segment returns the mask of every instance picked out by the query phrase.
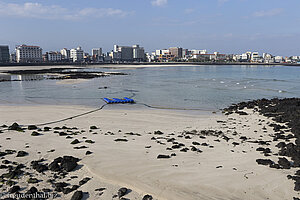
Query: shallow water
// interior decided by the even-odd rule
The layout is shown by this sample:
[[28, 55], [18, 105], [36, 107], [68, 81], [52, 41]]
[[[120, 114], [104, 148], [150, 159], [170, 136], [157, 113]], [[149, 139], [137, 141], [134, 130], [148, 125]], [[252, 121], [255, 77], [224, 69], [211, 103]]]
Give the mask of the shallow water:
[[[114, 76], [92, 79], [87, 81], [71, 84], [57, 84], [60, 80], [49, 80], [39, 77], [38, 80], [33, 80], [32, 76], [27, 75], [28, 78], [17, 77], [20, 79], [29, 81], [0, 82], [0, 104], [14, 104], [30, 105], [34, 104], [76, 105], [99, 106], [105, 104], [100, 98], [121, 98], [125, 96], [134, 98], [137, 102], [157, 106], [172, 108], [196, 108], [206, 110], [214, 110], [222, 108], [237, 102], [261, 98], [288, 97], [300, 97], [300, 68], [296, 67], [280, 66], [229, 66], [180, 66], [168, 67], [124, 68], [112, 69], [92, 66], [94, 68], [86, 68], [89, 71], [122, 72], [130, 74], [125, 76]], [[101, 87], [108, 87], [106, 90]]]

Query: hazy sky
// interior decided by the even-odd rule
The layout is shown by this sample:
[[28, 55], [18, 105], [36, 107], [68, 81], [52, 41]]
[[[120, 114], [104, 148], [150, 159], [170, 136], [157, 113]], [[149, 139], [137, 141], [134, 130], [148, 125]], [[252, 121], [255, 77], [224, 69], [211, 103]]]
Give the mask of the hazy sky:
[[114, 44], [126, 45], [139, 44], [149, 51], [176, 46], [191, 49], [206, 49], [210, 52], [217, 51], [224, 53], [241, 53], [249, 50], [269, 53], [286, 56], [291, 55], [300, 55], [300, 0], [294, 0], [62, 0], [0, 0], [0, 44], [9, 44], [12, 51], [17, 44], [29, 44], [40, 45], [45, 51], [58, 50], [64, 47], [71, 48], [80, 45], [85, 51], [90, 52], [93, 47], [102, 47], [104, 51], [111, 51]]

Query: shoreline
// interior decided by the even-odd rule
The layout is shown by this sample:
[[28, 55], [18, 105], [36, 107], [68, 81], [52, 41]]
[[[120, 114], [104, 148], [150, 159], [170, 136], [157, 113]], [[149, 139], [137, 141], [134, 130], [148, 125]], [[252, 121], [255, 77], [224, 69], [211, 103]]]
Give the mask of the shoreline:
[[99, 65], [100, 66], [104, 68], [107, 67], [113, 67], [111, 68], [118, 67], [126, 67], [130, 66], [141, 67], [149, 67], [160, 66], [158, 67], [167, 66], [176, 66], [181, 65], [179, 66], [208, 65], [229, 65], [256, 66], [254, 65], [261, 66], [300, 66], [300, 64], [296, 63], [256, 63], [234, 62], [218, 62], [214, 63], [210, 62], [145, 62], [141, 63], [85, 63], [81, 64], [75, 63], [0, 63], [0, 69], [3, 67], [9, 67], [7, 68], [16, 67], [27, 67], [36, 66], [45, 67], [49, 66], [50, 67], [54, 67], [54, 66], [59, 68], [61, 67], [70, 66], [70, 68], [90, 67]]
[[[83, 166], [60, 180], [73, 184], [85, 177], [93, 178], [77, 190], [85, 191], [84, 195], [89, 199], [101, 198], [108, 199], [117, 192], [120, 187], [126, 187], [132, 190], [125, 197], [131, 199], [142, 199], [143, 195], [150, 194], [155, 199], [171, 200], [183, 199], [187, 200], [202, 199], [262, 199], [291, 199], [298, 195], [293, 189], [294, 182], [286, 178], [287, 175], [294, 173], [296, 169], [273, 169], [256, 164], [256, 159], [265, 157], [256, 149], [262, 145], [250, 141], [265, 141], [272, 140], [273, 128], [269, 126], [274, 121], [249, 109], [243, 110], [247, 115], [237, 113], [217, 115], [213, 114], [202, 116], [163, 110], [134, 110], [115, 109], [110, 110], [102, 110], [83, 117], [76, 118], [56, 124], [49, 125], [52, 129], [48, 131], [36, 130], [41, 135], [35, 136], [30, 135], [34, 130], [26, 130], [22, 133], [14, 131], [5, 131], [1, 134], [2, 138], [11, 138], [0, 143], [2, 152], [6, 149], [24, 150], [29, 154], [23, 158], [15, 158], [14, 154], [5, 156], [6, 159], [25, 163], [29, 163], [33, 160], [44, 158], [48, 163], [58, 156], [71, 155], [80, 159], [79, 164]], [[88, 107], [78, 106], [43, 106], [0, 106], [3, 115], [0, 116], [0, 124], [10, 125], [16, 121], [20, 124], [37, 123], [45, 120], [49, 121], [74, 115], [80, 112], [88, 111]], [[32, 184], [28, 186], [36, 186], [39, 191], [43, 187], [50, 187], [45, 178], [52, 175], [42, 176], [32, 170], [32, 176], [42, 180], [39, 185]], [[67, 129], [58, 130], [69, 134], [65, 136], [58, 136], [53, 127], [77, 127], [77, 130]], [[273, 152], [277, 151], [276, 143], [272, 142], [267, 146]], [[164, 159], [156, 159], [159, 154], [166, 155], [174, 155]], [[65, 194], [60, 193], [62, 198], [70, 198], [74, 193]], [[107, 188], [102, 192], [95, 192], [95, 188], [103, 187]], [[21, 188], [28, 187], [21, 178], [20, 182]], [[69, 143], [78, 138], [79, 142], [76, 146]], [[176, 143], [186, 145], [177, 150]], [[68, 181], [71, 175], [80, 177]], [[277, 159], [276, 155], [269, 155], [272, 160]], [[83, 149], [74, 149], [74, 147], [87, 146]], [[84, 142], [87, 140], [95, 141], [95, 144]], [[85, 155], [85, 151], [92, 151], [91, 155]], [[179, 149], [189, 148], [186, 152]], [[1, 190], [6, 190], [7, 186], [3, 186]], [[97, 129], [90, 129], [94, 124]], [[125, 139], [118, 142], [114, 141], [117, 139]], [[73, 135], [76, 131], [80, 131], [77, 135]], [[55, 148], [54, 152], [48, 151]], [[27, 142], [28, 148], [24, 148]], [[217, 130], [211, 132], [207, 130]]]

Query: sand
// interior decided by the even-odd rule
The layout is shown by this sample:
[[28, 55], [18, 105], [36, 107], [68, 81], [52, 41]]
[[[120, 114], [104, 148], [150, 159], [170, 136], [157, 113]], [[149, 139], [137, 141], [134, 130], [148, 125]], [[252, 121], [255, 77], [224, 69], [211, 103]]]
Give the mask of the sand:
[[[120, 187], [127, 187], [133, 191], [124, 197], [131, 199], [141, 199], [146, 194], [151, 194], [155, 199], [164, 200], [194, 200], [198, 199], [217, 200], [229, 199], [258, 200], [281, 200], [290, 199], [298, 195], [293, 189], [293, 182], [285, 177], [294, 170], [278, 170], [256, 164], [256, 158], [265, 158], [255, 149], [260, 146], [254, 143], [242, 142], [240, 137], [245, 136], [254, 140], [272, 140], [270, 135], [274, 134], [272, 128], [267, 125], [270, 120], [249, 110], [247, 116], [242, 116], [235, 114], [228, 116], [220, 114], [200, 114], [150, 109], [141, 109], [131, 110], [125, 105], [117, 109], [105, 108], [100, 111], [81, 117], [48, 126], [52, 127], [59, 126], [75, 127], [88, 131], [78, 135], [74, 135], [71, 140], [52, 132], [44, 132], [39, 136], [31, 136], [31, 131], [26, 131], [22, 133], [14, 131], [4, 131], [1, 135], [1, 152], [5, 149], [25, 150], [30, 154], [22, 158], [16, 158], [12, 154], [5, 158], [28, 164], [33, 160], [44, 158], [50, 161], [59, 156], [70, 155], [83, 159], [78, 163], [83, 166], [69, 175], [77, 175], [78, 179], [69, 181], [70, 183], [77, 182], [86, 176], [93, 179], [79, 189], [88, 193], [84, 198], [95, 199], [111, 199]], [[0, 124], [10, 125], [14, 122], [21, 124], [37, 124], [60, 119], [85, 112], [94, 108], [78, 106], [0, 106], [1, 113]], [[210, 130], [220, 130], [231, 139], [228, 142], [220, 137], [212, 136], [200, 138], [198, 133], [189, 135], [181, 133], [185, 131], [199, 130]], [[177, 149], [165, 150], [173, 144], [165, 140], [175, 138], [179, 143], [183, 143], [186, 147], [195, 146], [203, 151], [202, 153], [192, 151], [182, 152]], [[36, 188], [51, 187], [45, 182], [47, 174], [39, 178], [43, 180]], [[156, 159], [159, 154], [169, 155], [173, 153], [177, 154], [168, 159]], [[100, 198], [95, 188], [106, 187]], [[82, 143], [71, 146], [70, 142], [76, 138]], [[87, 149], [74, 150], [72, 147], [86, 145]], [[272, 143], [269, 147], [273, 152], [279, 151]], [[73, 193], [59, 197], [61, 199], [69, 199]], [[94, 125], [100, 128], [89, 132], [89, 127]], [[117, 138], [127, 139], [127, 142], [115, 142]], [[155, 130], [163, 131], [163, 135], [154, 135]], [[94, 144], [84, 143], [86, 139], [94, 140]], [[193, 145], [192, 142], [207, 143], [208, 145]], [[24, 187], [28, 186], [23, 179], [20, 184]], [[84, 155], [87, 150], [94, 153], [90, 155]], [[47, 152], [53, 148], [55, 152]], [[2, 190], [6, 190], [6, 186], [2, 186]], [[231, 144], [236, 141], [238, 145]], [[27, 144], [30, 148], [24, 148]], [[144, 148], [149, 145], [152, 148]], [[276, 158], [273, 154], [270, 158]], [[125, 134], [131, 132], [135, 134]]]

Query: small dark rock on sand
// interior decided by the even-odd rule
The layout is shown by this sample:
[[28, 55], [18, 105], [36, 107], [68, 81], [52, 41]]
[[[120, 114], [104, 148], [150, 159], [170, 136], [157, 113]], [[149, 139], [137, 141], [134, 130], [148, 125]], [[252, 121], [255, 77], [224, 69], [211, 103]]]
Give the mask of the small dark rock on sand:
[[24, 151], [18, 151], [16, 158], [17, 157], [23, 157], [28, 155], [28, 153]]
[[157, 156], [157, 159], [165, 159], [172, 158], [168, 155], [165, 155], [161, 154]]
[[35, 125], [29, 125], [28, 128], [28, 130], [35, 130], [39, 128]]
[[128, 142], [128, 140], [126, 139], [116, 139], [113, 141], [120, 142]]
[[8, 130], [22, 131], [24, 130], [19, 126], [19, 124], [15, 122], [16, 123], [13, 123], [10, 127], [9, 125]]
[[124, 196], [128, 193], [128, 189], [124, 187], [122, 189], [121, 187], [118, 191], [118, 197], [120, 198]]
[[71, 200], [81, 200], [83, 197], [83, 192], [81, 191], [76, 191], [71, 198]]
[[73, 140], [70, 144], [77, 144], [81, 142], [77, 139]]
[[152, 196], [147, 194], [147, 195], [144, 196], [142, 200], [153, 200], [153, 197]]

